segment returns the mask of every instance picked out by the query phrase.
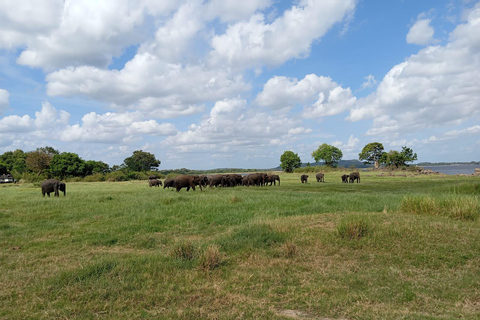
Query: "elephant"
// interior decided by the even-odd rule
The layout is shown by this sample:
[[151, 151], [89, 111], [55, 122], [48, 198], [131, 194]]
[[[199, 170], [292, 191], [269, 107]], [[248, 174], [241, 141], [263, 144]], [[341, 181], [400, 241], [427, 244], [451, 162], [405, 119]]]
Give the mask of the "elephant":
[[317, 182], [324, 182], [324, 173], [317, 173], [316, 176]]
[[342, 179], [342, 183], [348, 183], [349, 175], [345, 174], [341, 176]]
[[238, 186], [242, 184], [242, 176], [238, 174], [228, 174], [228, 175], [230, 179], [230, 183], [231, 181], [232, 186]]
[[169, 178], [169, 179], [164, 180], [164, 184], [163, 188], [165, 189], [166, 188], [174, 187], [174, 179]]
[[63, 191], [65, 197], [66, 195], [66, 185], [64, 182], [54, 179], [50, 179], [44, 181], [41, 186], [43, 196], [44, 198], [46, 193], [50, 198], [50, 193], [53, 192], [55, 197], [59, 197], [59, 191]]
[[270, 183], [270, 187], [271, 186], [273, 182], [274, 185], [276, 185], [276, 181], [278, 181], [279, 182], [279, 186], [280, 186], [280, 180], [279, 175], [268, 175], [265, 181], [265, 184]]
[[218, 186], [225, 187], [231, 186], [231, 180], [229, 176], [227, 175], [217, 174], [219, 175], [215, 175], [209, 176], [208, 180], [209, 184], [209, 187], [212, 188], [213, 186], [218, 187]]
[[305, 175], [301, 175], [301, 182], [304, 183], [308, 183], [307, 179], [308, 179], [309, 176], [304, 174]]
[[351, 173], [350, 173], [349, 177], [349, 181], [350, 183], [354, 183], [356, 179], [358, 184], [359, 182], [360, 184], [360, 176], [359, 172], [353, 172]]
[[197, 175], [180, 175], [175, 178], [174, 183], [174, 188], [175, 186], [177, 192], [179, 192], [182, 188], [186, 187], [188, 192], [191, 187], [195, 192], [195, 186], [197, 185], [199, 186], [201, 191], [202, 191], [202, 187], [200, 184], [200, 177]]
[[247, 186], [254, 185], [259, 186], [263, 186], [267, 178], [267, 174], [265, 173], [253, 173], [248, 175], [247, 176], [247, 184], [246, 184]]
[[200, 175], [199, 178], [200, 178], [199, 185], [203, 186], [201, 187], [206, 187], [209, 183], [208, 177], [205, 175]]
[[157, 187], [162, 186], [162, 182], [161, 180], [153, 179], [149, 179], [149, 187], [153, 187], [151, 186]]

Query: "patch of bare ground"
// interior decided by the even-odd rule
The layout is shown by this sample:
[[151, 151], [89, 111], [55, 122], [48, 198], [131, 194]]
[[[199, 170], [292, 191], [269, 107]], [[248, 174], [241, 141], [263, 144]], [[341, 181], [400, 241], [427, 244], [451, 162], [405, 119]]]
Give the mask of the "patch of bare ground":
[[296, 310], [279, 310], [278, 312], [277, 310], [277, 315], [296, 319], [304, 319], [309, 320], [307, 319], [314, 320], [348, 320], [350, 319], [342, 318], [335, 318], [319, 317], [315, 317], [306, 313], [302, 311]]

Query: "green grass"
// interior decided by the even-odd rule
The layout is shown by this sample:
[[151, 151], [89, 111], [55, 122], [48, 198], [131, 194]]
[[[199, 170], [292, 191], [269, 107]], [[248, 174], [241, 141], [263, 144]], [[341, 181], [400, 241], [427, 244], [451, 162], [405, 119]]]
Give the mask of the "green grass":
[[310, 179], [308, 184], [300, 184], [300, 174], [281, 174], [281, 186], [222, 188], [180, 192], [148, 187], [146, 181], [67, 183], [67, 197], [43, 198], [39, 185], [0, 185], [0, 319], [287, 319], [289, 309], [308, 319], [476, 319], [480, 313], [480, 259], [479, 178], [446, 176], [378, 176], [372, 172], [362, 173], [361, 184], [342, 184], [340, 177], [344, 172], [327, 172], [323, 184]]

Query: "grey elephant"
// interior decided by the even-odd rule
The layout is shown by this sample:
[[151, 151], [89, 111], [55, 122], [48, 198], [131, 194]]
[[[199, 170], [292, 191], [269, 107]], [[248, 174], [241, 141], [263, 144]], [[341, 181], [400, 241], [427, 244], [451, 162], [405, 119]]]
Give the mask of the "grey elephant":
[[317, 182], [324, 182], [324, 173], [317, 173], [316, 176]]
[[157, 179], [149, 179], [149, 187], [157, 187], [162, 186], [162, 181]]
[[50, 198], [50, 193], [53, 192], [55, 197], [59, 197], [59, 191], [61, 191], [65, 194], [63, 195], [66, 196], [66, 185], [64, 182], [54, 179], [50, 179], [44, 181], [41, 186], [42, 194], [44, 198], [46, 193]]
[[200, 177], [197, 175], [180, 175], [175, 178], [174, 183], [174, 187], [175, 187], [177, 192], [178, 192], [183, 188], [187, 188], [187, 192], [191, 187], [195, 192], [195, 186], [197, 185], [199, 186], [201, 191], [202, 191], [202, 187], [200, 184]]
[[212, 186], [219, 187], [217, 186], [226, 187], [232, 186], [232, 183], [229, 175], [224, 175], [220, 174], [218, 175], [213, 175], [208, 177], [209, 185], [210, 188], [214, 187]]
[[342, 180], [342, 183], [348, 183], [349, 175], [345, 174], [341, 176]]
[[301, 175], [301, 183], [308, 183], [308, 177], [310, 176], [303, 174], [305, 175]]
[[274, 185], [276, 185], [276, 181], [278, 181], [280, 187], [280, 180], [279, 175], [268, 175], [265, 181], [265, 184], [270, 183], [270, 187], [271, 186], [273, 182]]
[[166, 188], [174, 187], [174, 179], [169, 178], [169, 179], [164, 180], [164, 184], [163, 188], [165, 189]]
[[259, 186], [263, 186], [265, 183], [266, 178], [267, 180], [267, 173], [253, 173], [246, 176], [247, 187], [248, 186], [253, 185]]
[[350, 183], [354, 183], [356, 179], [358, 184], [359, 182], [360, 184], [360, 176], [359, 172], [353, 172], [351, 173], [350, 173], [349, 177], [349, 181]]

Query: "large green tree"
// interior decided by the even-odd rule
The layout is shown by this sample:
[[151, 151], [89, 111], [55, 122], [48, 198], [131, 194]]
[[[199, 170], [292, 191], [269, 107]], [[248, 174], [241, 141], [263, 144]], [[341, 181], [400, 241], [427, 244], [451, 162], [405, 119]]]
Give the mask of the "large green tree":
[[0, 163], [11, 173], [15, 173], [20, 174], [24, 173], [27, 169], [25, 162], [27, 155], [24, 151], [18, 149], [14, 151], [8, 151], [1, 155], [0, 156]]
[[102, 173], [104, 174], [110, 172], [110, 168], [109, 165], [101, 161], [87, 160], [86, 163], [86, 170], [85, 175], [89, 175], [97, 173]]
[[85, 161], [76, 154], [67, 152], [63, 152], [59, 154], [54, 155], [50, 163], [50, 171], [53, 176], [63, 179], [67, 177], [81, 177], [85, 176], [86, 170], [86, 165]]
[[281, 155], [280, 160], [280, 166], [284, 172], [292, 173], [295, 168], [299, 168], [301, 165], [301, 160], [297, 153], [295, 153], [292, 151], [286, 151]]
[[124, 163], [127, 168], [132, 171], [136, 171], [143, 172], [153, 170], [156, 168], [158, 168], [161, 162], [160, 160], [157, 160], [153, 154], [146, 152], [141, 151], [143, 150], [134, 151], [132, 156], [125, 159]]
[[382, 143], [377, 142], [373, 142], [366, 145], [359, 154], [359, 160], [363, 161], [365, 164], [369, 164], [373, 163], [375, 166], [375, 168], [378, 168], [380, 159], [382, 158], [382, 154], [384, 153], [384, 148]]
[[25, 161], [26, 167], [30, 170], [37, 173], [38, 177], [45, 170], [49, 168], [51, 160], [53, 156], [59, 154], [59, 151], [47, 146], [48, 147], [38, 148], [34, 151], [28, 152]]
[[343, 156], [343, 154], [341, 150], [334, 146], [325, 143], [321, 145], [320, 145], [317, 150], [313, 151], [311, 155], [317, 163], [319, 160], [323, 160], [326, 166], [335, 167], [336, 167], [338, 163], [341, 159]]
[[402, 151], [390, 150], [388, 153], [384, 152], [381, 157], [380, 162], [388, 166], [395, 166], [397, 169], [399, 166], [403, 166], [408, 165], [407, 162], [412, 162], [416, 160], [417, 160], [417, 154], [413, 152], [413, 150], [412, 149], [405, 146], [403, 146]]

